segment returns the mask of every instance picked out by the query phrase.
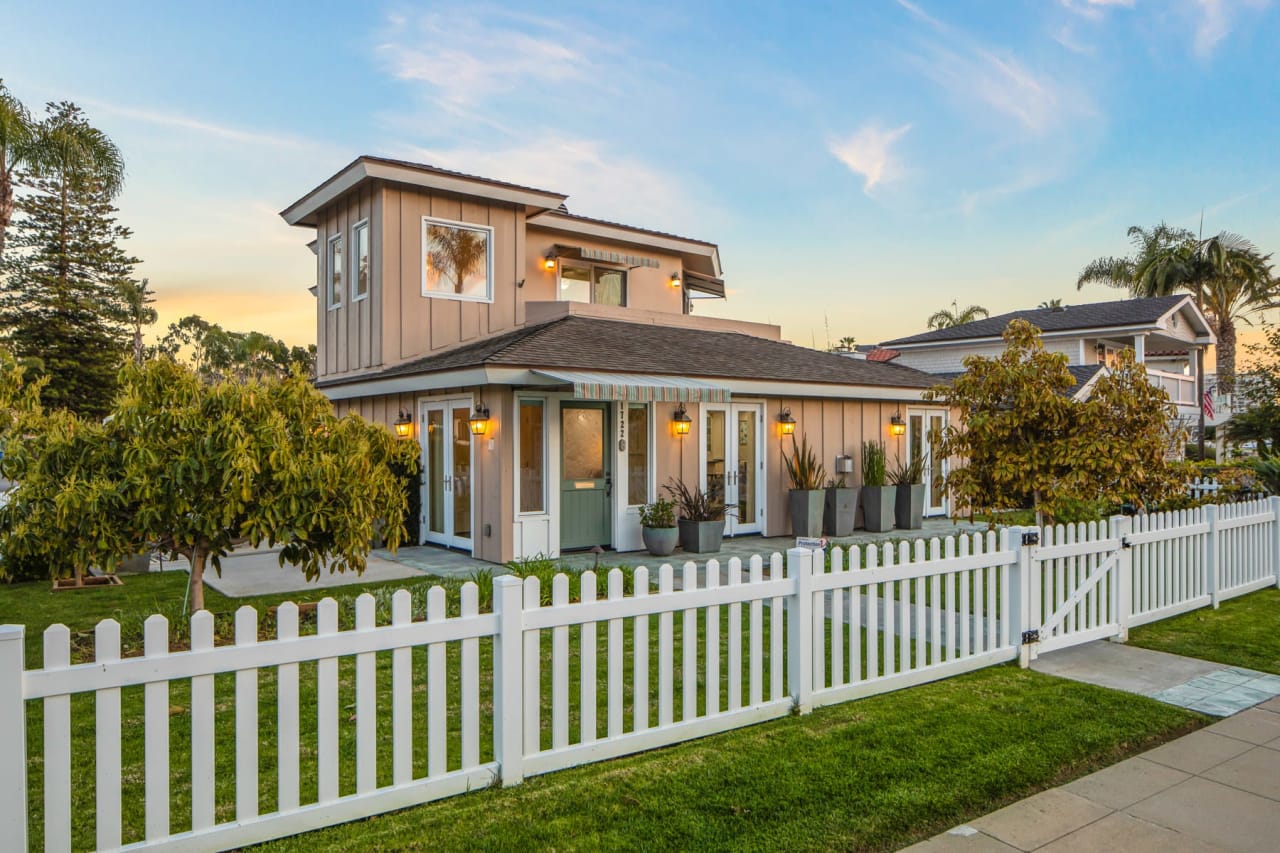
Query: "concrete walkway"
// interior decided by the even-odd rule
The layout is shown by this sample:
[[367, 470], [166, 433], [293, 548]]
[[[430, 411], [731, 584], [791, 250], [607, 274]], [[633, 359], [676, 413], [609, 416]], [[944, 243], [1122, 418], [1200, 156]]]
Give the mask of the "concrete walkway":
[[949, 851], [1251, 851], [1273, 851], [1280, 847], [1280, 699], [1272, 699], [1255, 708], [1063, 786], [1048, 790], [909, 848], [914, 853]]
[[1280, 695], [1280, 676], [1107, 641], [1097, 641], [1041, 655], [1030, 666], [1035, 671], [1145, 696], [1212, 716], [1229, 716]]
[[[210, 567], [205, 570], [205, 582], [223, 595], [234, 597], [287, 593], [316, 588], [329, 588], [402, 579], [424, 579], [427, 575], [419, 569], [372, 554], [368, 558], [364, 574], [330, 572], [326, 567], [314, 581], [308, 581], [301, 570], [293, 566], [281, 567], [278, 562], [278, 550], [241, 550], [221, 561], [221, 576]], [[167, 563], [166, 570], [177, 566]]]

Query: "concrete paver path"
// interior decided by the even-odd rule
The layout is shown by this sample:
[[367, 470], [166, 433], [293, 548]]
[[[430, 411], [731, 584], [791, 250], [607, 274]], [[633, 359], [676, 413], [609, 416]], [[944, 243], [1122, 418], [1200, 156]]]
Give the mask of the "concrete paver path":
[[1274, 698], [1254, 708], [1068, 784], [1035, 795], [909, 848], [914, 853], [938, 853], [942, 851], [1260, 851], [1275, 851], [1280, 845], [1280, 698]]

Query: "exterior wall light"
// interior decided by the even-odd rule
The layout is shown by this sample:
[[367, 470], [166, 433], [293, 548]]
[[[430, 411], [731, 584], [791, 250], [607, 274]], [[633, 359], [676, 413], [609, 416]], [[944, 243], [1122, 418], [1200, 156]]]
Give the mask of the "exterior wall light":
[[782, 409], [777, 418], [779, 432], [780, 436], [794, 435], [796, 426], [796, 422], [788, 407]]
[[670, 286], [674, 288], [680, 287], [682, 283], [681, 274], [677, 271], [671, 274], [669, 281]]
[[679, 436], [687, 435], [690, 431], [692, 422], [682, 402], [675, 411], [672, 417], [672, 428], [674, 433]]
[[543, 266], [546, 271], [554, 271], [557, 267], [557, 254], [553, 251], [547, 254], [543, 261]]
[[483, 435], [487, 432], [490, 420], [490, 410], [481, 402], [476, 404], [475, 409], [469, 419], [470, 430], [473, 435], [479, 436]]
[[412, 419], [409, 413], [401, 409], [394, 423], [394, 431], [397, 437], [402, 439], [411, 437], [412, 431]]
[[894, 414], [890, 420], [890, 433], [896, 437], [900, 437], [906, 434], [906, 424], [900, 414]]

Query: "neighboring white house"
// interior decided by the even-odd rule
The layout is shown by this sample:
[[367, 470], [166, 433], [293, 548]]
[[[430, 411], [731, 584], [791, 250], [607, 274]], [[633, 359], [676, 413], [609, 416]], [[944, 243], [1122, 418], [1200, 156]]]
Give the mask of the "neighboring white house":
[[1197, 392], [1197, 354], [1217, 341], [1210, 325], [1189, 294], [1015, 311], [968, 323], [883, 342], [877, 349], [862, 356], [869, 360], [886, 361], [945, 376], [962, 373], [964, 358], [970, 355], [997, 356], [1003, 349], [1002, 333], [1012, 320], [1024, 319], [1042, 330], [1045, 349], [1065, 354], [1077, 384], [1072, 392], [1083, 400], [1102, 370], [1113, 362], [1120, 349], [1133, 348], [1138, 362], [1145, 363], [1150, 380], [1166, 390], [1182, 420], [1197, 420], [1200, 402]]

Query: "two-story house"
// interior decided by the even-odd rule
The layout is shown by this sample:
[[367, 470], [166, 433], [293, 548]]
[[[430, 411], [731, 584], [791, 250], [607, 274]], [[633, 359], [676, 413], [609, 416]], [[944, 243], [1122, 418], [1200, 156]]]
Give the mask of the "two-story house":
[[[317, 261], [317, 386], [341, 408], [385, 424], [421, 445], [423, 471], [421, 538], [493, 561], [600, 546], [624, 550], [641, 548], [638, 507], [662, 495], [662, 486], [675, 478], [717, 493], [732, 507], [727, 534], [787, 534], [785, 473], [781, 455], [794, 437], [807, 436], [829, 469], [855, 469], [862, 440], [884, 440], [891, 456], [922, 444], [926, 416], [936, 428], [947, 414], [920, 401], [936, 378], [905, 366], [860, 362], [788, 344], [778, 326], [690, 315], [694, 297], [725, 297], [719, 251], [714, 243], [570, 214], [562, 194], [400, 161], [362, 156], [281, 212], [287, 223], [312, 230]], [[935, 512], [946, 511], [940, 487], [933, 490]], [[908, 413], [917, 434], [900, 435]]]
[[1217, 340], [1211, 326], [1190, 295], [1171, 296], [1022, 310], [884, 342], [865, 357], [934, 373], [946, 379], [963, 371], [963, 359], [970, 355], [993, 357], [1005, 349], [1001, 335], [1012, 319], [1024, 319], [1042, 330], [1045, 350], [1064, 354], [1077, 384], [1071, 392], [1080, 399], [1087, 397], [1094, 381], [1123, 348], [1133, 348], [1137, 362], [1145, 364], [1149, 380], [1164, 389], [1184, 422], [1198, 419], [1197, 371], [1201, 360], [1196, 357]]

